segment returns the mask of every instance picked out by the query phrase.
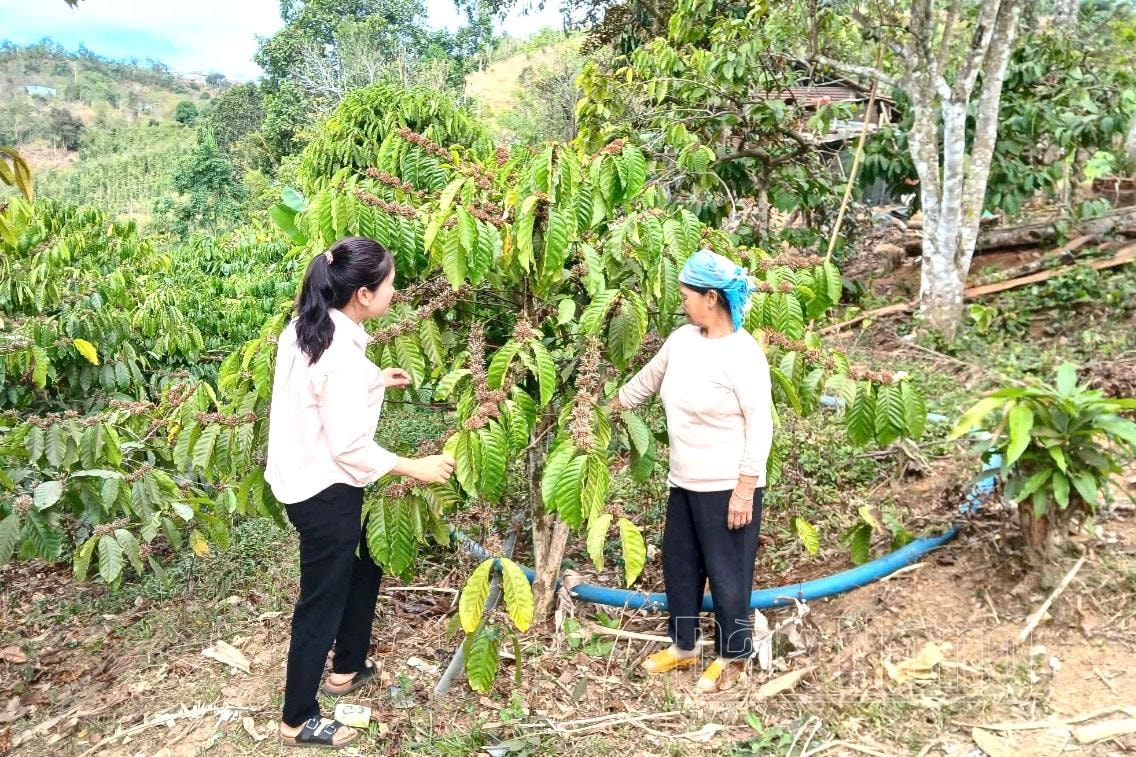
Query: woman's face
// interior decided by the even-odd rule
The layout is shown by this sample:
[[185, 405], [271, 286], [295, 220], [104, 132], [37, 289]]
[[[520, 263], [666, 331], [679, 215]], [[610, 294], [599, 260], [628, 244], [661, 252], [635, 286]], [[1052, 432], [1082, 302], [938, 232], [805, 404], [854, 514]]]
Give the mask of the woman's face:
[[365, 319], [377, 318], [383, 316], [387, 311], [395, 290], [394, 283], [395, 273], [393, 267], [385, 280], [375, 289], [362, 288], [357, 291], [356, 297]]
[[701, 328], [705, 327], [712, 322], [713, 311], [717, 308], [716, 295], [711, 292], [701, 293], [689, 288], [685, 284], [680, 284], [680, 293], [683, 309], [689, 322]]

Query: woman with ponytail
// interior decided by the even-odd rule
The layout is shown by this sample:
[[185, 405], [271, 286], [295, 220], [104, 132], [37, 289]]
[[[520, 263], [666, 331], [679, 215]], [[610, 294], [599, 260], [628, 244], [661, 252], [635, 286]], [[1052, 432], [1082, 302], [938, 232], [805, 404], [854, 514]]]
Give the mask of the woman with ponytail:
[[643, 665], [648, 672], [658, 673], [695, 664], [700, 609], [707, 579], [714, 599], [716, 659], [704, 671], [697, 684], [700, 691], [717, 690], [753, 653], [750, 599], [757, 549], [766, 470], [773, 433], [770, 372], [764, 353], [755, 338], [742, 327], [755, 285], [744, 269], [723, 256], [704, 249], [689, 257], [679, 275], [682, 303], [689, 322], [672, 333], [654, 358], [620, 390], [610, 407], [617, 410], [634, 408], [658, 393], [664, 407], [669, 439], [669, 495], [663, 541], [663, 571], [669, 611], [670, 648], [651, 655]]
[[398, 367], [381, 370], [365, 356], [369, 337], [362, 323], [385, 314], [394, 291], [394, 263], [391, 254], [373, 239], [344, 238], [309, 263], [296, 306], [296, 316], [279, 338], [271, 405], [268, 450], [265, 477], [300, 536], [300, 595], [293, 614], [280, 734], [284, 745], [340, 748], [358, 738], [358, 731], [321, 715], [316, 697], [328, 653], [334, 645], [332, 669], [321, 689], [333, 697], [355, 691], [378, 673], [367, 657], [382, 570], [370, 556], [361, 521], [364, 487], [390, 473], [428, 483], [443, 483], [453, 473], [453, 459], [438, 455], [406, 460], [380, 447], [374, 439], [386, 388], [403, 388], [411, 382], [407, 373]]

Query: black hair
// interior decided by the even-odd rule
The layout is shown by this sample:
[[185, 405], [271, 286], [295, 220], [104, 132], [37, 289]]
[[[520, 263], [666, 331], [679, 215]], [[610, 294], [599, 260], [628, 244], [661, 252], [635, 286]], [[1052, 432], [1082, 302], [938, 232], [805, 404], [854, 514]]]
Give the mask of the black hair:
[[308, 266], [296, 304], [296, 332], [299, 348], [314, 364], [331, 344], [335, 327], [328, 310], [345, 307], [360, 288], [376, 289], [394, 270], [394, 262], [392, 254], [376, 241], [363, 237], [347, 237], [337, 241], [325, 252], [315, 256]]
[[684, 282], [681, 285], [693, 291], [704, 295], [712, 291], [716, 293], [718, 305], [726, 315], [732, 317], [729, 301], [724, 290], [717, 288], [695, 286]]

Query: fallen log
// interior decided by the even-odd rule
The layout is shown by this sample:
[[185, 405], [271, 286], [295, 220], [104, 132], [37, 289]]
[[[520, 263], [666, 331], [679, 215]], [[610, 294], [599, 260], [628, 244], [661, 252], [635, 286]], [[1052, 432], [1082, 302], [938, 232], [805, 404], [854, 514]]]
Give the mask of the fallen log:
[[[1056, 277], [1069, 270], [1070, 266], [1064, 265], [1045, 271], [989, 284], [971, 287], [964, 290], [964, 300], [970, 300], [1040, 282]], [[912, 312], [918, 307], [918, 300], [912, 300], [875, 309], [862, 313], [854, 318], [823, 328], [818, 332], [822, 335], [836, 333], [867, 320]], [[1094, 270], [1104, 270], [1136, 262], [1136, 244], [1130, 244], [1121, 248], [1114, 257], [1085, 263], [1085, 266]]]
[[[984, 277], [975, 283], [976, 286], [1016, 278], [1054, 267], [1058, 265], [1070, 265], [1076, 262], [1076, 252], [1087, 245], [1097, 242], [1098, 238], [1094, 235], [1084, 235], [1075, 239], [1056, 249], [1044, 252], [1040, 256], [1021, 265], [1003, 270], [993, 275]], [[1123, 246], [1123, 242], [1111, 240], [1095, 244], [1093, 248], [1094, 252], [1103, 252], [1117, 249]]]
[[[1051, 217], [1018, 225], [989, 229], [980, 232], [975, 249], [975, 254], [1028, 246], [1041, 246], [1053, 244], [1064, 231], [1081, 235], [1105, 236], [1109, 235], [1136, 236], [1136, 207], [1114, 209], [1098, 217], [1078, 222], [1071, 228], [1058, 228], [1073, 222], [1068, 216]], [[910, 234], [903, 239], [903, 247], [909, 256], [922, 254], [922, 236]]]
[[[1063, 266], [1056, 268], [1025, 276], [985, 285], [967, 288], [964, 292], [964, 297], [968, 300], [1036, 283], [1042, 282], [1060, 275], [1068, 270], [1071, 266]], [[1103, 270], [1127, 264], [1136, 261], [1136, 243], [1122, 248], [1111, 258], [1086, 262], [1085, 266], [1094, 270]]]

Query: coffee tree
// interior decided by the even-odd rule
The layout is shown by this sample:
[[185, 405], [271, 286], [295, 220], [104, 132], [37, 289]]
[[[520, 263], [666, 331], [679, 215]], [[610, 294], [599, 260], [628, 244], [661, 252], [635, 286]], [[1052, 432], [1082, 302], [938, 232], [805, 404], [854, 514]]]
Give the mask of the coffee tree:
[[[815, 410], [826, 387], [844, 396], [849, 434], [859, 443], [885, 443], [922, 432], [923, 402], [904, 376], [871, 372], [824, 348], [812, 325], [840, 298], [838, 269], [824, 259], [736, 245], [730, 235], [703, 225], [689, 210], [667, 203], [640, 148], [619, 139], [592, 153], [556, 142], [537, 150], [495, 148], [469, 115], [430, 103], [426, 95], [373, 86], [346, 99], [301, 159], [302, 192], [289, 192], [272, 213], [294, 245], [270, 276], [295, 268], [343, 236], [364, 235], [381, 241], [395, 256], [402, 295], [373, 333], [368, 355], [379, 365], [403, 367], [413, 378], [403, 400], [447, 405], [450, 431], [403, 454], [449, 451], [457, 462], [454, 482], [425, 486], [392, 478], [381, 480], [366, 498], [368, 547], [389, 573], [408, 574], [424, 542], [449, 542], [448, 513], [482, 500], [525, 519], [531, 529], [535, 573], [532, 588], [517, 564], [500, 559], [508, 625], [482, 612], [494, 561], [483, 562], [469, 577], [459, 603], [459, 621], [467, 633], [467, 668], [472, 686], [486, 691], [496, 676], [499, 645], [549, 615], [569, 535], [579, 533], [598, 568], [608, 539], [619, 538], [625, 582], [631, 586], [644, 566], [646, 550], [640, 527], [607, 501], [613, 466], [625, 453], [631, 475], [642, 480], [655, 468], [659, 442], [640, 414], [607, 412], [606, 400], [657, 348], [679, 321], [678, 272], [690, 253], [707, 246], [750, 268], [759, 286], [745, 326], [762, 340], [769, 355], [776, 405], [803, 414]], [[286, 297], [256, 335], [224, 359], [214, 381], [194, 378], [151, 385], [148, 405], [120, 409], [115, 403], [59, 421], [101, 428], [104, 450], [114, 429], [122, 456], [83, 455], [95, 445], [77, 431], [58, 432], [66, 449], [49, 460], [25, 454], [29, 439], [47, 420], [18, 421], [7, 431], [3, 452], [9, 472], [4, 514], [34, 515], [69, 540], [78, 575], [98, 553], [100, 575], [110, 583], [121, 579], [123, 556], [139, 571], [156, 540], [180, 546], [183, 531], [199, 554], [225, 539], [233, 515], [281, 515], [264, 481], [262, 467], [276, 338], [290, 317]], [[797, 529], [811, 550], [816, 548], [816, 529], [800, 520]], [[47, 551], [20, 546], [20, 554], [60, 555], [61, 545]]]

